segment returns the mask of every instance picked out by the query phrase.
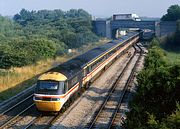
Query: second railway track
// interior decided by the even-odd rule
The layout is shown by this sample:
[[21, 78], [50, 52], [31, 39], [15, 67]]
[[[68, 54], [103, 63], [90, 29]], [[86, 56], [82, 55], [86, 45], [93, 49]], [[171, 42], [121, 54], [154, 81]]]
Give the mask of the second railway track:
[[123, 124], [124, 120], [125, 119], [123, 114], [124, 112], [124, 111], [120, 109], [123, 109], [123, 103], [124, 103], [128, 102], [128, 98], [129, 92], [131, 87], [130, 87], [134, 81], [134, 78], [136, 74], [137, 68], [142, 57], [143, 52], [142, 48], [138, 45], [137, 46], [136, 46], [138, 50], [139, 48], [139, 56], [134, 66], [128, 79], [126, 83], [125, 89], [120, 99], [120, 102], [119, 102], [117, 107], [111, 119], [111, 121], [109, 125], [109, 128], [113, 128], [114, 127], [119, 128], [123, 128]]
[[[86, 128], [92, 129], [93, 128], [106, 128], [110, 129], [111, 128], [113, 124], [120, 106], [122, 102], [129, 85], [129, 84], [132, 80], [133, 79], [135, 70], [141, 57], [141, 53], [142, 51], [140, 47], [138, 46], [135, 47], [135, 51], [133, 55], [128, 63], [121, 73], [120, 73], [118, 78], [113, 85], [108, 94], [106, 98], [101, 106], [97, 112], [95, 112], [95, 113], [91, 120], [87, 125]], [[129, 72], [128, 78], [124, 82], [124, 75], [125, 75], [128, 70]], [[131, 66], [134, 59], [135, 60], [136, 60], [133, 66]], [[137, 56], [137, 59], [134, 58]]]

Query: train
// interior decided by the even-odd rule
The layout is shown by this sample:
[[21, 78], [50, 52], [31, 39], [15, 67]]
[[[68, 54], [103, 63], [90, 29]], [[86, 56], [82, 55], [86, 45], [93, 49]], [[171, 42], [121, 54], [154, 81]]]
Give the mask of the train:
[[59, 112], [62, 108], [65, 103], [71, 98], [80, 90], [83, 88], [87, 89], [88, 88], [90, 83], [94, 81], [102, 72], [102, 71], [106, 70], [109, 66], [132, 46], [140, 40], [142, 33], [141, 29], [140, 31], [136, 31], [128, 32], [126, 35], [122, 36], [118, 39], [113, 40], [103, 45], [90, 50], [68, 61], [61, 64], [56, 67], [51, 69], [39, 76], [35, 89], [33, 100], [38, 110], [43, 111], [55, 112]]

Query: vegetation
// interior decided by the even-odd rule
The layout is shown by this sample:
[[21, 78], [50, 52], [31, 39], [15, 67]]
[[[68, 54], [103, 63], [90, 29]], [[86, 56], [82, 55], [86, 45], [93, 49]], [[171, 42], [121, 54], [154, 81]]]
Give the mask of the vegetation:
[[102, 40], [98, 41], [100, 42], [91, 43], [84, 45], [77, 49], [73, 49], [73, 52], [68, 54], [64, 54], [63, 56], [59, 56], [54, 59], [48, 59], [39, 61], [35, 64], [30, 65], [21, 67], [19, 68], [12, 68], [7, 70], [1, 69], [0, 70], [0, 102], [7, 99], [12, 96], [13, 96], [22, 91], [26, 89], [28, 87], [33, 85], [31, 84], [35, 84], [37, 80], [37, 76], [42, 73], [55, 66], [69, 59], [82, 53], [86, 52], [86, 51], [103, 44], [108, 42], [109, 40], [104, 39]]
[[127, 114], [128, 118], [126, 122], [126, 126], [130, 129], [176, 129], [180, 128], [180, 106], [179, 102], [180, 98], [180, 86], [179, 88], [180, 80], [180, 64], [170, 64], [167, 59], [166, 57], [166, 53], [160, 48], [157, 45], [159, 41], [157, 40], [153, 40], [151, 44], [153, 44], [149, 50], [148, 56], [146, 57], [145, 62], [144, 69], [138, 74], [137, 79], [139, 85], [138, 88], [137, 93], [134, 97], [133, 101], [130, 104], [131, 111]]
[[79, 54], [79, 52], [68, 54], [67, 51], [69, 49], [74, 49], [78, 51], [82, 52], [105, 42], [107, 41], [95, 42], [100, 39], [92, 32], [91, 15], [85, 11], [81, 9], [76, 10], [72, 9], [66, 12], [59, 10], [54, 10], [52, 11], [48, 10], [32, 11], [28, 11], [23, 9], [11, 19], [6, 17], [0, 16], [0, 93], [0, 102], [14, 95], [30, 86], [36, 82], [36, 77], [41, 73], [46, 71], [52, 67], [69, 59], [74, 56]]
[[160, 19], [163, 21], [175, 21], [179, 19], [180, 19], [180, 6], [178, 5], [173, 5], [169, 7], [167, 11], [167, 14], [163, 15], [164, 16]]
[[169, 62], [169, 63], [173, 64], [177, 62], [177, 63], [180, 62], [180, 51], [166, 51], [167, 59]]
[[47, 10], [33, 11], [29, 11], [22, 9], [19, 14], [16, 14], [12, 20], [5, 17], [0, 16], [0, 69], [8, 69], [12, 67], [19, 67], [24, 66], [29, 64], [33, 64], [42, 59], [52, 58], [65, 53], [68, 48], [77, 48], [87, 43], [92, 42], [98, 41], [99, 38], [92, 32], [91, 15], [85, 11], [81, 9], [76, 10], [72, 9], [69, 11], [65, 12], [61, 10], [55, 10], [51, 11]]
[[[145, 58], [144, 69], [139, 73], [137, 77], [138, 85], [137, 93], [135, 94], [133, 99], [130, 103], [130, 111], [127, 115], [127, 119], [125, 125], [129, 129], [180, 129], [180, 102], [179, 104], [180, 98], [180, 86], [179, 88], [180, 80], [180, 61], [178, 56], [180, 51], [180, 5], [171, 5], [168, 10], [166, 14], [160, 20], [167, 21], [177, 21], [177, 28], [175, 33], [166, 37], [159, 39], [153, 39], [150, 44], [150, 48], [147, 57]], [[162, 50], [165, 49], [166, 51]]]

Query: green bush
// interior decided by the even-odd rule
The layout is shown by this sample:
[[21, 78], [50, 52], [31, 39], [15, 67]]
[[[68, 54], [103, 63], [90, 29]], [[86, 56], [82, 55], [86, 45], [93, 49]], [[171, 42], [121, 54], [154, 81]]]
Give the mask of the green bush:
[[6, 44], [0, 44], [0, 60], [1, 58], [0, 68], [9, 68], [13, 66], [18, 67], [30, 64], [36, 63], [38, 60], [47, 58], [55, 56], [57, 52], [57, 48], [59, 48], [59, 45], [50, 40], [44, 39], [34, 39], [25, 41], [14, 40]]
[[[174, 128], [180, 128], [180, 120], [178, 116], [176, 114], [179, 114], [179, 110], [176, 105], [176, 104], [180, 99], [180, 90], [179, 86], [180, 82], [180, 64], [176, 64], [170, 65], [166, 59], [166, 58], [165, 54], [163, 50], [156, 46], [152, 46], [149, 51], [148, 55], [145, 60], [145, 66], [143, 70], [137, 75], [138, 87], [137, 92], [132, 101], [130, 104], [130, 108], [131, 110], [127, 115], [126, 127], [129, 129], [156, 129], [163, 128], [161, 129], [167, 128], [171, 129], [170, 125], [174, 123], [177, 123], [171, 127]], [[170, 115], [174, 113], [175, 111], [175, 115]]]

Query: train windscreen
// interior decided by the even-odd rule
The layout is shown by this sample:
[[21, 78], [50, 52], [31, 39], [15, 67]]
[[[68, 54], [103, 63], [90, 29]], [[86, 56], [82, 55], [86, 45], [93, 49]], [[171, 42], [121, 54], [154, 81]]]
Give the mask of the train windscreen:
[[[39, 81], [38, 84], [38, 88], [41, 90], [58, 90], [59, 84], [59, 82], [55, 81]], [[65, 84], [61, 84], [59, 85], [63, 85]]]

